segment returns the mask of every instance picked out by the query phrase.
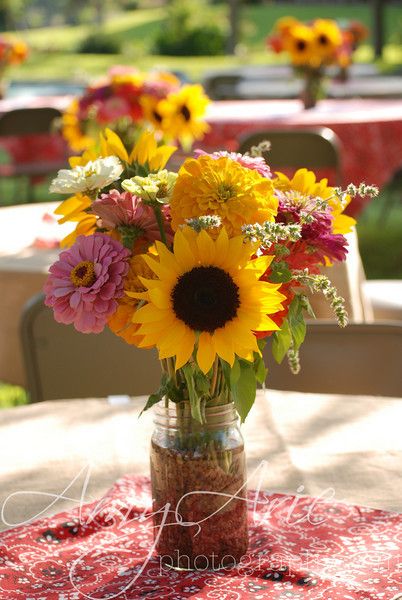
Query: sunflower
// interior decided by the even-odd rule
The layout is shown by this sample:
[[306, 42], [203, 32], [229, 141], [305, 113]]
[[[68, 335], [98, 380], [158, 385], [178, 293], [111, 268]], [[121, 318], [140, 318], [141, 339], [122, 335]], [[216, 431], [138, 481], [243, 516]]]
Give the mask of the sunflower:
[[335, 57], [335, 53], [342, 43], [342, 34], [338, 26], [335, 21], [328, 19], [318, 19], [313, 22], [312, 29], [314, 40], [314, 45], [315, 51], [324, 62], [331, 62]]
[[163, 117], [161, 112], [160, 105], [162, 101], [160, 98], [150, 95], [145, 95], [140, 98], [140, 104], [143, 110], [144, 115], [144, 119], [149, 122], [156, 131], [161, 131], [162, 127]]
[[94, 141], [92, 137], [85, 135], [81, 127], [78, 117], [78, 100], [75, 99], [64, 112], [61, 118], [61, 130], [63, 136], [71, 148], [76, 152], [81, 152], [94, 145]]
[[204, 120], [206, 109], [209, 103], [209, 99], [205, 94], [201, 85], [195, 84], [193, 85], [184, 85], [181, 90], [169, 94], [166, 99], [160, 101], [157, 106], [158, 113], [161, 117], [161, 121], [159, 127], [167, 138], [179, 140], [184, 149], [190, 148], [194, 139], [201, 139], [209, 129], [208, 125]]
[[246, 168], [228, 157], [215, 158], [208, 155], [201, 155], [196, 159], [188, 158], [180, 169], [171, 200], [172, 227], [174, 231], [188, 219], [205, 215], [219, 215], [230, 236], [240, 234], [242, 226], [249, 223], [262, 223], [266, 221], [272, 221], [277, 212], [278, 202], [274, 195], [273, 185], [271, 180], [260, 175], [257, 171]]
[[134, 293], [140, 293], [146, 290], [143, 283], [140, 281], [139, 277], [151, 279], [154, 278], [154, 274], [144, 261], [141, 255], [134, 255], [130, 260], [128, 273], [124, 281], [124, 291], [126, 292], [123, 297], [117, 300], [118, 307], [115, 313], [109, 318], [108, 325], [111, 330], [117, 335], [121, 337], [128, 343], [132, 345], [137, 345], [143, 340], [143, 336], [138, 334], [139, 325], [132, 322], [132, 317], [138, 306], [139, 300], [127, 295], [127, 292]]
[[157, 260], [149, 254], [144, 256], [144, 260], [156, 275], [156, 279], [140, 278], [146, 289], [145, 293], [131, 295], [148, 302], [134, 313], [133, 322], [139, 324], [138, 334], [145, 336], [139, 346], [157, 346], [160, 359], [175, 357], [176, 370], [185, 365], [196, 351], [195, 359], [203, 372], [208, 373], [216, 357], [220, 357], [232, 366], [236, 356], [253, 362], [255, 352], [260, 353], [253, 331], [273, 331], [279, 328], [269, 316], [283, 309], [281, 302], [286, 298], [277, 290], [280, 286], [259, 280], [274, 257], [266, 256], [250, 259], [257, 247], [253, 244], [245, 243], [241, 235], [230, 239], [224, 227], [215, 241], [204, 229], [199, 234], [187, 226], [176, 233], [172, 252], [162, 243], [156, 241]]
[[283, 192], [296, 192], [299, 196], [300, 203], [305, 199], [318, 197], [327, 201], [333, 216], [333, 234], [344, 234], [350, 232], [356, 223], [355, 219], [346, 215], [342, 214], [344, 210], [351, 200], [350, 196], [347, 196], [343, 205], [339, 200], [335, 193], [335, 189], [327, 185], [328, 181], [326, 178], [316, 181], [316, 177], [315, 173], [304, 168], [296, 171], [292, 179], [290, 179], [282, 173], [276, 172], [277, 177], [274, 181], [274, 187]]
[[278, 20], [275, 24], [275, 31], [276, 31], [282, 35], [287, 35], [292, 28], [296, 26], [301, 24], [301, 22], [297, 19], [291, 16], [286, 16], [279, 19]]
[[297, 66], [308, 65], [313, 65], [315, 58], [314, 43], [314, 37], [311, 28], [301, 23], [299, 23], [286, 29], [286, 34], [284, 35], [283, 46], [285, 50], [289, 53], [292, 63]]

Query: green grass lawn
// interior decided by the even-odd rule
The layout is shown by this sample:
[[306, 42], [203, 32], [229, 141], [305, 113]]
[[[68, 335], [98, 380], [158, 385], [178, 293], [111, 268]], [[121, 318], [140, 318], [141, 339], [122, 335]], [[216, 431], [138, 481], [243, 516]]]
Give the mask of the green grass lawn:
[[[90, 78], [104, 74], [108, 68], [116, 64], [132, 64], [143, 70], [155, 67], [182, 71], [191, 79], [201, 79], [206, 71], [252, 64], [260, 64], [286, 61], [286, 57], [278, 56], [265, 50], [265, 38], [278, 18], [290, 13], [304, 21], [318, 16], [342, 19], [358, 19], [370, 26], [371, 16], [369, 5], [291, 5], [278, 2], [264, 5], [242, 7], [241, 42], [238, 56], [196, 57], [169, 57], [152, 55], [153, 37], [165, 23], [166, 13], [162, 8], [141, 9], [112, 16], [107, 21], [103, 29], [104, 35], [119, 39], [122, 44], [122, 51], [119, 55], [77, 54], [78, 45], [93, 31], [93, 25], [83, 25], [72, 27], [56, 27], [35, 29], [19, 33], [33, 49], [27, 62], [9, 73], [13, 79], [74, 78]], [[385, 68], [402, 63], [402, 14], [398, 6], [386, 6], [386, 47], [382, 64]], [[213, 5], [207, 18], [226, 26], [226, 10], [224, 5]], [[371, 39], [356, 52], [356, 60], [365, 62], [374, 59]]]

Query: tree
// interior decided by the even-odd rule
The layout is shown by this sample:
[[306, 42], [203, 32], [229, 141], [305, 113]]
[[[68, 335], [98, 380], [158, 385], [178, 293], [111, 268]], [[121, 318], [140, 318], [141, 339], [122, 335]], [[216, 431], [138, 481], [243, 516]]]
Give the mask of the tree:
[[376, 58], [381, 58], [383, 49], [384, 41], [384, 8], [385, 0], [373, 0], [373, 10], [372, 14], [373, 18], [373, 26], [374, 48]]
[[229, 8], [229, 26], [228, 47], [227, 45], [228, 54], [234, 54], [239, 40], [239, 33], [240, 11], [240, 4], [241, 0], [228, 0]]

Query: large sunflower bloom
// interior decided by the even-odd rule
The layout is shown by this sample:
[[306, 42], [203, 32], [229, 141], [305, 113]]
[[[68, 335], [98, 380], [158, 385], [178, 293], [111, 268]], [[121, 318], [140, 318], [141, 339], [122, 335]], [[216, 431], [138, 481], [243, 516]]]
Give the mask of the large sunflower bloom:
[[219, 215], [230, 236], [240, 234], [242, 226], [249, 223], [262, 223], [266, 221], [272, 221], [277, 212], [278, 202], [274, 195], [274, 190], [271, 180], [262, 176], [256, 171], [244, 167], [237, 162], [227, 157], [216, 158], [206, 155], [202, 155], [195, 159], [190, 158], [186, 160], [180, 169], [171, 200], [172, 227], [174, 231], [188, 219], [205, 215]]
[[281, 302], [286, 298], [277, 290], [280, 286], [259, 280], [269, 266], [273, 257], [265, 256], [251, 260], [256, 245], [244, 243], [242, 235], [229, 239], [225, 228], [214, 241], [204, 229], [199, 234], [187, 227], [175, 233], [173, 253], [162, 243], [156, 241], [157, 260], [150, 255], [144, 255], [144, 259], [156, 276], [156, 280], [140, 278], [147, 290], [144, 294], [132, 294], [137, 298], [146, 300], [147, 304], [136, 311], [132, 322], [140, 324], [138, 333], [144, 336], [141, 346], [157, 346], [160, 359], [176, 357], [176, 370], [185, 365], [195, 353], [196, 361], [203, 372], [208, 373], [217, 355], [232, 366], [236, 356], [253, 362], [254, 352], [259, 352], [254, 331], [273, 331], [279, 328], [269, 316], [283, 309]]
[[333, 216], [333, 221], [332, 232], [335, 234], [342, 234], [349, 233], [357, 222], [353, 218], [342, 213], [351, 200], [350, 196], [347, 196], [343, 205], [338, 199], [333, 188], [327, 185], [328, 181], [326, 178], [317, 181], [315, 173], [304, 168], [296, 171], [292, 179], [289, 179], [284, 173], [276, 172], [277, 177], [274, 181], [274, 187], [283, 192], [295, 192], [299, 194], [301, 202], [304, 196], [306, 199], [319, 197], [327, 201]]
[[157, 111], [161, 119], [159, 127], [168, 139], [179, 140], [184, 149], [190, 149], [194, 139], [202, 139], [205, 133], [209, 130], [209, 125], [204, 121], [207, 106], [210, 102], [201, 85], [195, 84], [193, 85], [185, 85], [177, 92], [173, 92], [168, 95], [166, 99], [160, 101], [157, 106]]

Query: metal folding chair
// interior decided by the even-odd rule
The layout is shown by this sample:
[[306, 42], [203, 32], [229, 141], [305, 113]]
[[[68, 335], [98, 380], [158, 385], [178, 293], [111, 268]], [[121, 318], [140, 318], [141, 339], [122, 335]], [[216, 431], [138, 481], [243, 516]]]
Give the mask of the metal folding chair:
[[402, 396], [402, 373], [401, 369], [402, 343], [402, 322], [352, 323], [342, 330], [335, 322], [324, 321], [308, 321], [306, 340], [300, 350], [301, 372], [296, 376], [290, 372], [286, 358], [280, 366], [275, 362], [270, 351], [270, 341], [264, 349], [264, 355], [269, 369], [266, 385], [273, 389], [298, 391], [302, 392], [362, 395], [374, 395], [398, 397]]
[[114, 334], [107, 328], [100, 334], [95, 335], [78, 333], [73, 327], [57, 323], [54, 319], [52, 310], [44, 305], [42, 293], [33, 297], [25, 306], [21, 321], [21, 337], [28, 391], [32, 402], [54, 399], [101, 397], [118, 394], [131, 395], [147, 395], [158, 389], [161, 375], [160, 365], [155, 350], [144, 350], [128, 344]]
[[274, 169], [291, 168], [297, 169], [303, 167], [310, 169], [330, 169], [334, 171], [336, 184], [341, 186], [342, 178], [340, 144], [338, 137], [331, 129], [324, 127], [309, 129], [286, 129], [282, 130], [272, 129], [255, 132], [242, 137], [239, 141], [239, 152], [243, 154], [266, 139], [271, 143], [271, 147], [266, 156], [267, 163]]

